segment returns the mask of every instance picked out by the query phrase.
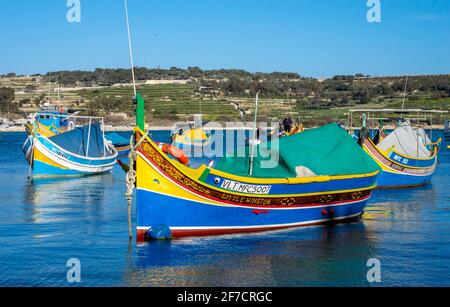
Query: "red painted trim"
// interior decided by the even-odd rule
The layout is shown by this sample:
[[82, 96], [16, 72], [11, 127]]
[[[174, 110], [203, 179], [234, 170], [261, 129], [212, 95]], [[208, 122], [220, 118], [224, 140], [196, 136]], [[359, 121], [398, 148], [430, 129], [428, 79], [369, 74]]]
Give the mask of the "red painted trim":
[[382, 164], [391, 169], [398, 172], [401, 172], [402, 174], [414, 176], [420, 175], [425, 176], [434, 173], [435, 168], [436, 164], [437, 155], [429, 159], [435, 161], [433, 166], [426, 167], [406, 166], [402, 164], [396, 162], [385, 156], [375, 144], [370, 140], [366, 139], [363, 144], [363, 145], [370, 153], [373, 157], [379, 160]]
[[[312, 226], [332, 224], [336, 224], [345, 223], [351, 221], [358, 221], [363, 213], [355, 217], [351, 217], [338, 220], [326, 220], [326, 221], [310, 223], [296, 226], [273, 226], [257, 228], [239, 229], [234, 228], [222, 229], [194, 229], [176, 230], [172, 230], [172, 235], [174, 238], [189, 237], [198, 237], [211, 236], [233, 234], [239, 234], [254, 233], [275, 230], [279, 230]], [[147, 230], [141, 229], [137, 229], [137, 242], [144, 242]]]
[[123, 151], [130, 150], [131, 148], [131, 147], [129, 144], [128, 146], [120, 147], [116, 147], [116, 150], [119, 151]]
[[[142, 154], [146, 159], [164, 175], [166, 179], [167, 179], [176, 185], [180, 186], [185, 189], [198, 196], [217, 202], [232, 205], [236, 207], [251, 208], [280, 209], [280, 206], [263, 205], [243, 204], [239, 204], [225, 200], [212, 197], [208, 196], [209, 195], [202, 194], [194, 190], [187, 186], [181, 184], [166, 174], [166, 172], [148, 158], [146, 154], [138, 147], [138, 152]], [[371, 191], [367, 196], [350, 200], [334, 202], [326, 203], [318, 203], [298, 205], [286, 206], [286, 209], [291, 208], [304, 208], [325, 206], [336, 205], [344, 203], [350, 203], [363, 201], [371, 197]], [[325, 191], [323, 195], [327, 194]], [[233, 193], [229, 195], [234, 195]]]

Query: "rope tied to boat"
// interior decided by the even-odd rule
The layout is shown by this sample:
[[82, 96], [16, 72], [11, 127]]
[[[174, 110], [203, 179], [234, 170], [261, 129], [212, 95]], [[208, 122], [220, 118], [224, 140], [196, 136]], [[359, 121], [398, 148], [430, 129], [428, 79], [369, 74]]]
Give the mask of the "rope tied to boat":
[[126, 194], [128, 205], [128, 224], [129, 236], [130, 240], [132, 239], [131, 218], [131, 213], [132, 197], [136, 182], [136, 172], [135, 168], [136, 158], [136, 150], [142, 143], [149, 134], [148, 129], [143, 136], [139, 140], [135, 145], [134, 142], [134, 133], [130, 139], [130, 152], [128, 157], [129, 159], [129, 165], [128, 170], [126, 174], [126, 180], [127, 190]]

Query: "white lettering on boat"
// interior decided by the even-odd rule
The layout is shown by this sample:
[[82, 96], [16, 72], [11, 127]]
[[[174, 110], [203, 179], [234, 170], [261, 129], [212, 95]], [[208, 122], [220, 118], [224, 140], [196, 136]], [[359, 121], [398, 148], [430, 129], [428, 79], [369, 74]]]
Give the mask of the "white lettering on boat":
[[396, 154], [393, 156], [393, 160], [394, 160], [400, 163], [407, 165], [409, 161], [409, 159], [402, 157]]
[[229, 180], [224, 180], [221, 186], [221, 187], [225, 189], [242, 193], [253, 194], [269, 194], [271, 187], [272, 186], [255, 185], [247, 184]]

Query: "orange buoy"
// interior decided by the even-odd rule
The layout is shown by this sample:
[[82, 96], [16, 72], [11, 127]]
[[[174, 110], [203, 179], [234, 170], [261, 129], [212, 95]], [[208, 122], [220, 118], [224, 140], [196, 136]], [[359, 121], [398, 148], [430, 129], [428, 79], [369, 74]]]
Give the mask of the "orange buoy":
[[189, 163], [189, 159], [183, 151], [183, 150], [176, 147], [172, 145], [163, 143], [157, 143], [157, 144], [162, 151], [167, 154], [169, 154], [176, 158], [179, 162], [185, 165], [188, 165]]

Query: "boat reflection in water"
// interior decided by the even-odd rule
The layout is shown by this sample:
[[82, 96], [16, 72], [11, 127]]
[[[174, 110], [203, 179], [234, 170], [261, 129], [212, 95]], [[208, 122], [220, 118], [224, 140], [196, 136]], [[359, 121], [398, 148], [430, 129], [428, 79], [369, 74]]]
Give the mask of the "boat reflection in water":
[[331, 225], [323, 227], [309, 227], [301, 229], [285, 230], [247, 235], [231, 235], [202, 238], [191, 238], [169, 241], [156, 241], [136, 245], [136, 262], [126, 270], [124, 278], [127, 286], [277, 286], [350, 285], [359, 285], [366, 283], [367, 259], [372, 257], [374, 247], [362, 222], [356, 222], [345, 225]]
[[106, 187], [105, 182], [114, 180], [111, 175], [99, 175], [98, 176], [78, 177], [80, 178], [41, 179], [27, 182], [24, 192], [24, 203], [28, 204], [27, 217], [30, 222], [39, 224], [52, 223], [61, 223], [74, 222], [77, 218], [90, 220], [100, 220], [104, 209], [103, 207]]
[[408, 190], [408, 193], [403, 193], [401, 201], [398, 200], [398, 190], [392, 189], [393, 190], [374, 191], [374, 195], [369, 207], [367, 207], [363, 217], [364, 223], [369, 227], [374, 225], [371, 224], [380, 220], [384, 223], [395, 222], [398, 224], [398, 219], [415, 220], [422, 220], [422, 211], [428, 211], [435, 208], [436, 203], [437, 193], [433, 185], [428, 185]]

